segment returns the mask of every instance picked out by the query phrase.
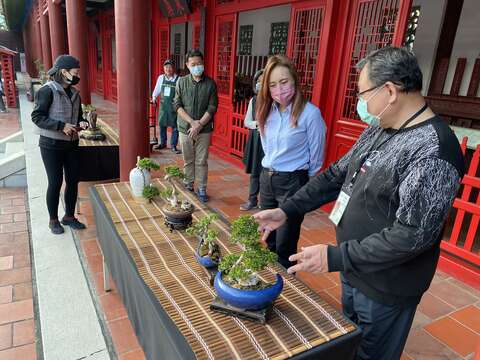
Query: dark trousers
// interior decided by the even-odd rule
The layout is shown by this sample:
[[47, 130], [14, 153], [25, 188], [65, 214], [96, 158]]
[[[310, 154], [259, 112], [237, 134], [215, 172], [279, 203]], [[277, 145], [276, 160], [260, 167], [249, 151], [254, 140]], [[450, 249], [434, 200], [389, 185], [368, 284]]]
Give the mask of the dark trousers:
[[257, 198], [260, 191], [260, 174], [251, 174], [250, 176], [249, 189], [249, 202], [255, 205], [257, 205], [258, 201]]
[[[297, 192], [300, 188], [308, 182], [308, 172], [304, 170], [293, 172], [278, 172], [270, 173], [263, 169], [260, 178], [260, 205], [262, 209], [272, 209], [278, 207]], [[297, 252], [297, 245], [304, 216], [300, 216], [293, 218], [288, 218], [286, 222], [279, 228], [271, 233], [267, 239], [267, 244], [269, 249], [277, 254], [279, 263], [287, 268], [295, 264], [288, 260], [289, 256]]]
[[[172, 127], [171, 145], [172, 149], [174, 146], [176, 149], [178, 142], [178, 138], [179, 136], [177, 127]], [[167, 127], [165, 126], [160, 126], [160, 144], [165, 145], [167, 145]]]
[[357, 289], [351, 286], [345, 278], [341, 275], [342, 287], [342, 300], [343, 312], [346, 316], [360, 327], [362, 331], [362, 339], [356, 355], [357, 360], [371, 359], [372, 360], [396, 360], [400, 359], [411, 327], [417, 306], [412, 306], [405, 308], [394, 305], [387, 305], [379, 303], [367, 297]]
[[78, 154], [78, 146], [66, 149], [60, 150], [40, 147], [41, 155], [46, 171], [48, 179], [48, 186], [46, 198], [47, 206], [51, 221], [58, 218], [58, 208], [60, 191], [63, 181], [63, 175], [65, 172], [65, 206], [66, 208], [65, 215], [73, 218], [77, 199], [79, 177]]

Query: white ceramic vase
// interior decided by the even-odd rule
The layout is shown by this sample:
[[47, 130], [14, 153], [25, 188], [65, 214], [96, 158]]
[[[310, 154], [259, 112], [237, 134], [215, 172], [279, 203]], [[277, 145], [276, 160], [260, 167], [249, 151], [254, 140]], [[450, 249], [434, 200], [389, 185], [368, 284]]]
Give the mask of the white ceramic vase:
[[135, 197], [142, 197], [142, 193], [145, 186], [149, 185], [151, 180], [151, 176], [149, 171], [145, 169], [141, 169], [135, 166], [130, 172], [129, 176], [130, 184], [132, 192]]

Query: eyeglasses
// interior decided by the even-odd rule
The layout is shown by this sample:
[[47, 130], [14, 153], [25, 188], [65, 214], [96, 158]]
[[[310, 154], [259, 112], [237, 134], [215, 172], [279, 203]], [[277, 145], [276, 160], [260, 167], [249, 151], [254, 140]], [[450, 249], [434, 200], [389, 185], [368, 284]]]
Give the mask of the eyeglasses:
[[379, 86], [375, 86], [360, 92], [357, 91], [356, 93], [356, 97], [357, 99], [362, 95], [363, 95], [380, 87], [381, 85]]

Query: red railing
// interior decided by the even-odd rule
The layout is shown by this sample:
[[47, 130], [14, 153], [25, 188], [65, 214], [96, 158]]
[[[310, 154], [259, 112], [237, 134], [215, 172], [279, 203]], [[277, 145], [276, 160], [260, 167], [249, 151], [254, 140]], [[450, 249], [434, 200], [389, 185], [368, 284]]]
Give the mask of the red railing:
[[[442, 255], [440, 262], [440, 267], [447, 271], [455, 274], [462, 280], [476, 286], [480, 287], [480, 234], [479, 230], [480, 216], [480, 178], [478, 173], [480, 160], [480, 145], [478, 145], [471, 158], [467, 172], [462, 180], [462, 184], [463, 188], [459, 197], [455, 199], [453, 206], [456, 212], [451, 233], [449, 238], [445, 238], [441, 243]], [[466, 156], [467, 140], [466, 136], [462, 142], [461, 147], [464, 154]]]

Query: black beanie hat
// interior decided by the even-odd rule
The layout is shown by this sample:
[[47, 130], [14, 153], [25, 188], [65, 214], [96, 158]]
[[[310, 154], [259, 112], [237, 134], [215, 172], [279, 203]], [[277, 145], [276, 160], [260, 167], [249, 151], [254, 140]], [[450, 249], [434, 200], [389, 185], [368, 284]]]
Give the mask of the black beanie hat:
[[54, 65], [53, 66], [49, 71], [48, 69], [48, 75], [52, 75], [60, 69], [64, 69], [69, 70], [75, 68], [80, 68], [80, 63], [78, 59], [70, 55], [60, 55], [55, 61]]

